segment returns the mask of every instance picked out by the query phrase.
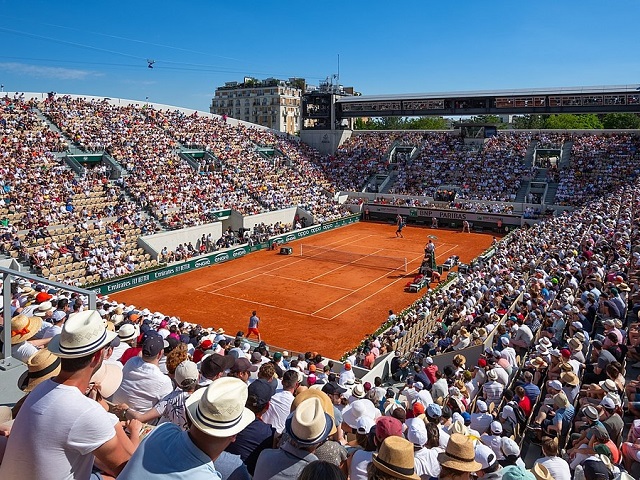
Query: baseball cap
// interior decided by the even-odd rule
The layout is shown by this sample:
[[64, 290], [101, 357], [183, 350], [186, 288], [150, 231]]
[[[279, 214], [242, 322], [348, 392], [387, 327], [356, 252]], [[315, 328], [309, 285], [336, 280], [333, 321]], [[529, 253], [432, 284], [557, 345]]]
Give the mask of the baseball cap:
[[479, 399], [479, 400], [476, 401], [476, 406], [477, 410], [481, 413], [485, 413], [488, 411], [488, 407], [485, 401]]
[[408, 441], [417, 446], [422, 446], [426, 444], [428, 439], [428, 435], [424, 421], [420, 419], [416, 418], [407, 419], [405, 423], [407, 427], [406, 437]]
[[562, 383], [558, 380], [552, 380], [548, 382], [548, 386], [556, 390], [562, 390]]
[[188, 387], [193, 386], [197, 384], [199, 378], [199, 374], [197, 366], [193, 361], [185, 360], [178, 365], [175, 370], [174, 377], [177, 385], [181, 387]]
[[248, 386], [248, 397], [247, 402], [249, 406], [258, 409], [262, 408], [271, 400], [273, 393], [272, 387], [265, 381], [261, 379], [257, 379]]
[[425, 362], [426, 364], [430, 365], [434, 363], [432, 357], [426, 357]]
[[432, 403], [427, 406], [426, 411], [426, 415], [431, 418], [434, 419], [440, 418], [442, 415], [442, 409], [439, 404]]
[[61, 310], [55, 310], [52, 315], [52, 317], [56, 323], [61, 320], [65, 318], [67, 316], [65, 312]]
[[252, 364], [248, 359], [243, 357], [235, 359], [234, 365], [230, 368], [231, 373], [248, 372], [255, 372], [258, 370], [258, 366]]
[[262, 361], [262, 356], [259, 352], [255, 351], [254, 351], [251, 356], [251, 363], [258, 363]]
[[503, 430], [502, 425], [499, 421], [492, 421], [490, 427], [491, 433], [495, 434], [493, 435], [498, 435], [502, 434]]
[[322, 391], [328, 395], [338, 394], [342, 394], [346, 392], [347, 391], [346, 389], [341, 387], [335, 382], [331, 382], [327, 383], [322, 387]]
[[475, 456], [474, 460], [480, 464], [482, 470], [487, 469], [496, 463], [497, 458], [495, 454], [491, 448], [485, 445], [478, 442], [475, 448]]
[[235, 360], [233, 356], [225, 356], [217, 354], [211, 354], [203, 359], [201, 366], [201, 372], [204, 377], [208, 378], [212, 378], [217, 376], [221, 373], [232, 368], [234, 366]]
[[605, 396], [600, 403], [600, 405], [607, 409], [611, 410], [615, 409], [615, 404], [612, 398]]
[[518, 445], [513, 439], [506, 437], [502, 437], [502, 442], [501, 449], [505, 456], [520, 456], [520, 450]]
[[150, 335], [144, 340], [142, 348], [142, 353], [143, 357], [155, 357], [167, 347], [168, 343], [159, 335]]
[[382, 416], [377, 419], [375, 425], [375, 435], [378, 440], [381, 441], [388, 437], [393, 436], [403, 437], [403, 426], [401, 422], [397, 419], [393, 417], [387, 416]]
[[374, 420], [367, 416], [361, 416], [356, 421], [356, 429], [357, 433], [362, 434], [368, 434], [371, 430], [375, 424]]

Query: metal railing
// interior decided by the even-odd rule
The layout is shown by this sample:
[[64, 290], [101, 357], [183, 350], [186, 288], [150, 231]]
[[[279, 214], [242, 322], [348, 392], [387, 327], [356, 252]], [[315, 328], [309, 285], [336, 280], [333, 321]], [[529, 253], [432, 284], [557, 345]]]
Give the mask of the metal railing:
[[2, 278], [3, 286], [3, 316], [2, 343], [2, 359], [0, 359], [0, 370], [8, 370], [23, 364], [12, 357], [11, 348], [11, 320], [12, 316], [11, 309], [12, 294], [11, 283], [15, 278], [23, 278], [36, 283], [43, 284], [58, 289], [72, 292], [87, 296], [89, 301], [89, 309], [96, 310], [96, 292], [54, 281], [45, 278], [4, 267], [0, 267], [0, 274]]

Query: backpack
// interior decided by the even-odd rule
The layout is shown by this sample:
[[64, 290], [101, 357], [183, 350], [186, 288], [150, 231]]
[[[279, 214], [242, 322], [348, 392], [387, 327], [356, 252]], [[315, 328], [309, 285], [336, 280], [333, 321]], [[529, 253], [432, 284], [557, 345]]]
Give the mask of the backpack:
[[517, 402], [513, 401], [511, 401], [507, 404], [512, 407], [513, 410], [518, 421], [518, 424], [523, 424], [526, 422], [527, 418], [525, 414], [523, 409], [519, 406]]

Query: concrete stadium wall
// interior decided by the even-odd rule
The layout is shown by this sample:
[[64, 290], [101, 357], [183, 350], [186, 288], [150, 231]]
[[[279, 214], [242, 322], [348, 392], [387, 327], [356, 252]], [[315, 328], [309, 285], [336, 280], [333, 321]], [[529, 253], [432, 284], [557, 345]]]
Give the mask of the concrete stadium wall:
[[222, 236], [223, 226], [222, 222], [211, 223], [172, 231], [164, 232], [149, 236], [139, 237], [138, 244], [156, 259], [165, 245], [170, 250], [174, 250], [180, 244], [192, 242], [194, 247], [203, 234], [207, 236], [210, 232], [216, 241]]
[[243, 217], [243, 227], [252, 229], [256, 224], [263, 223], [267, 225], [276, 223], [277, 222], [292, 224], [299, 207], [290, 207], [285, 209], [257, 214]]

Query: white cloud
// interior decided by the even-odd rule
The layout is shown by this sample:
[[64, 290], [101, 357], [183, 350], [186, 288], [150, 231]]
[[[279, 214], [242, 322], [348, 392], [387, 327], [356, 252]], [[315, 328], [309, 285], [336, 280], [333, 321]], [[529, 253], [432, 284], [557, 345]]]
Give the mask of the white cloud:
[[40, 78], [52, 78], [66, 80], [84, 80], [91, 77], [101, 76], [101, 73], [84, 70], [56, 67], [51, 67], [12, 62], [5, 63], [0, 63], [0, 71], [5, 70], [17, 74]]

